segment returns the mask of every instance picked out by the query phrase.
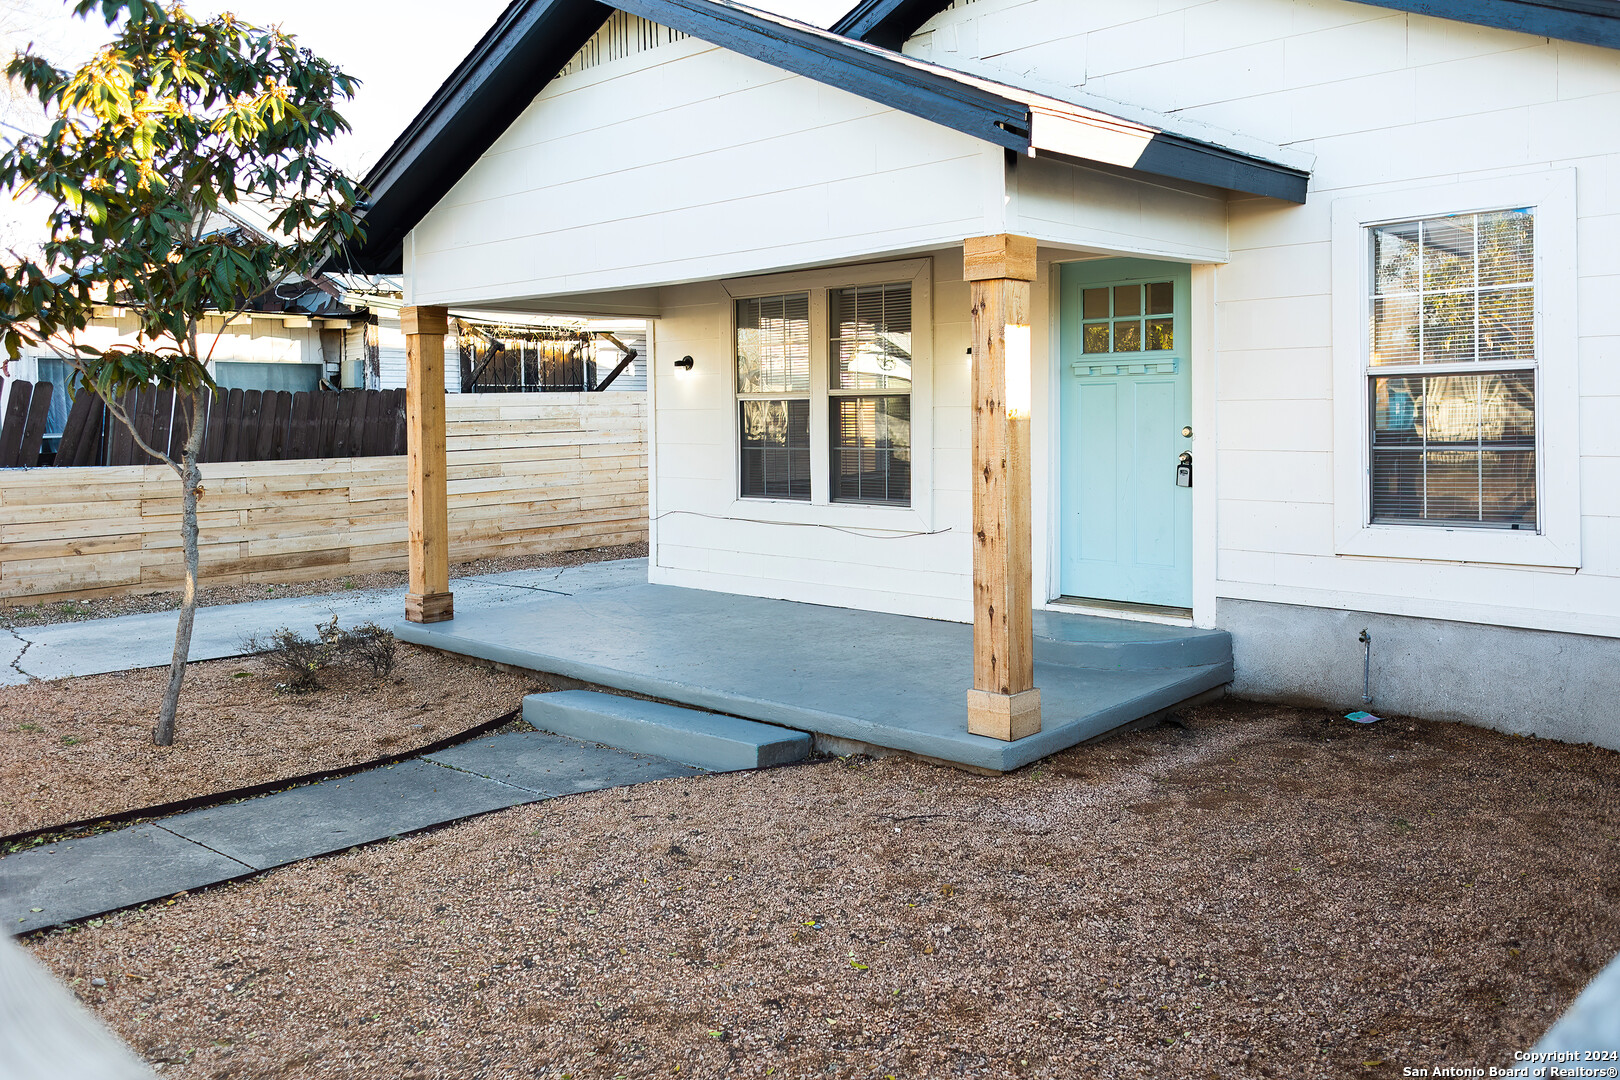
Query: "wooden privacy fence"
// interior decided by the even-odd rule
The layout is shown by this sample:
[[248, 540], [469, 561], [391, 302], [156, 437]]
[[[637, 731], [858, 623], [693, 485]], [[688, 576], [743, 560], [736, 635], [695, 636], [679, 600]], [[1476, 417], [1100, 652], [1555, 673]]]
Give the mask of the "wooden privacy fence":
[[[447, 402], [449, 521], [452, 560], [540, 553], [637, 542], [647, 537], [646, 394], [612, 393], [452, 395]], [[406, 568], [406, 459], [388, 457], [206, 463], [199, 512], [203, 584], [291, 581]], [[182, 576], [179, 482], [169, 467], [129, 465], [103, 468], [21, 470], [0, 475], [0, 605], [176, 589]]]
[[37, 463], [45, 433], [53, 388], [50, 382], [33, 384], [26, 380], [14, 380], [7, 401], [4, 416], [0, 421], [0, 468], [12, 468]]
[[[404, 390], [348, 390], [337, 392], [297, 392], [230, 389], [210, 394], [202, 422], [207, 425], [200, 458], [204, 463], [398, 455], [405, 452]], [[73, 400], [54, 462], [57, 466], [124, 465], [147, 464], [157, 461], [141, 448], [127, 426], [111, 417], [104, 403], [92, 393], [81, 391]], [[169, 390], [151, 390], [126, 394], [119, 403], [148, 447], [164, 450], [177, 461], [189, 433], [189, 406]]]

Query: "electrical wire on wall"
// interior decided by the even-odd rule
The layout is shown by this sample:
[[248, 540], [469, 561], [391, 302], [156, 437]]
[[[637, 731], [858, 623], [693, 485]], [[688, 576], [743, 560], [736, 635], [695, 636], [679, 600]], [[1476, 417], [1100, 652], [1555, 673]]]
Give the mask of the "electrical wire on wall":
[[899, 531], [866, 529], [811, 522], [794, 522], [747, 518], [680, 510], [673, 510], [656, 515], [652, 520], [656, 522], [670, 516], [682, 515], [721, 521], [803, 528], [818, 528], [870, 539], [889, 540], [939, 535], [954, 531], [950, 528], [925, 531]]

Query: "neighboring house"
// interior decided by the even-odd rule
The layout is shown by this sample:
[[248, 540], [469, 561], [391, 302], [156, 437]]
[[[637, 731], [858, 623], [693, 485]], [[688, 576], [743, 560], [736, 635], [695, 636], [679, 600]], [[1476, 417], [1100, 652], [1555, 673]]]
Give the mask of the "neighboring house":
[[[209, 355], [209, 370], [223, 389], [307, 391], [339, 386], [346, 339], [350, 328], [366, 324], [367, 311], [348, 307], [328, 278], [285, 286], [276, 294], [260, 298], [250, 309], [228, 321], [222, 316], [205, 320], [201, 330], [201, 346]], [[53, 454], [69, 413], [69, 363], [48, 349], [29, 346], [0, 379], [0, 409], [4, 408], [13, 381], [51, 382], [53, 389], [43, 450]], [[81, 343], [105, 350], [119, 344], [134, 344], [140, 321], [126, 308], [110, 305], [98, 308], [95, 319], [79, 339]]]
[[[323, 276], [261, 299], [227, 325], [223, 317], [206, 320], [201, 335], [211, 374], [222, 389], [289, 391], [402, 388], [405, 383], [405, 342], [399, 321], [400, 295], [397, 289], [377, 288], [374, 283]], [[615, 391], [645, 391], [648, 351], [646, 321], [529, 318], [505, 320], [521, 331], [545, 330], [589, 337], [576, 351], [589, 352], [598, 383], [617, 367], [624, 354], [604, 335], [611, 334], [638, 354], [610, 386]], [[13, 382], [50, 382], [53, 388], [43, 442], [43, 454], [53, 455], [64, 429], [71, 401], [69, 364], [50, 350], [30, 346], [0, 377], [0, 417], [4, 412]], [[109, 305], [100, 309], [81, 342], [102, 349], [134, 342], [140, 323], [127, 309]], [[477, 389], [538, 391], [558, 388], [534, 385], [492, 386], [487, 383]], [[460, 392], [459, 364], [446, 371], [449, 391]], [[473, 312], [464, 321], [473, 326], [497, 325]]]
[[[624, 0], [613, 13], [587, 0], [517, 0], [376, 168], [360, 271], [403, 274], [412, 306], [653, 319], [652, 581], [962, 621], [1017, 638], [985, 586], [1030, 589], [1035, 606], [1219, 626], [1233, 633], [1240, 693], [1360, 705], [1367, 646], [1374, 706], [1620, 747], [1620, 42], [1620, 5], [1579, 0], [1491, 0], [1447, 9], [1427, 1], [866, 0], [829, 32], [714, 0]], [[974, 561], [1003, 560], [975, 593]]]
[[[588, 334], [590, 340], [581, 349], [589, 354], [602, 380], [617, 367], [624, 356], [608, 335], [638, 353], [611, 384], [612, 390], [641, 392], [647, 389], [647, 365], [650, 359], [647, 322], [641, 319], [591, 319], [544, 315], [484, 312], [458, 309], [451, 313], [466, 330], [455, 336], [488, 341], [504, 329], [526, 336], [544, 332], [556, 336]], [[364, 379], [364, 386], [374, 389], [404, 388], [406, 373], [405, 340], [398, 315], [404, 299], [400, 288], [393, 280], [378, 282], [357, 281], [345, 295], [347, 302], [366, 307], [370, 317], [350, 330], [344, 349], [354, 366], [346, 378]], [[485, 378], [464, 388], [463, 377], [474, 373], [453, 346], [446, 370], [446, 392], [541, 391], [557, 388], [530, 381], [526, 386], [521, 376], [501, 382]]]

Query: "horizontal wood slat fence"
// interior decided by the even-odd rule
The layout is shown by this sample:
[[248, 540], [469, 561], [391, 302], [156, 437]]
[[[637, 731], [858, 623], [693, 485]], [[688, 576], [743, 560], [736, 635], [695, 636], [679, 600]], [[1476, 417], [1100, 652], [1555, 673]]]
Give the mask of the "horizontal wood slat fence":
[[[646, 397], [643, 393], [453, 394], [447, 402], [449, 518], [452, 561], [559, 551], [645, 541], [647, 534]], [[205, 465], [200, 514], [203, 585], [307, 580], [406, 568], [406, 470], [404, 457], [327, 457], [300, 460], [215, 462]], [[167, 466], [127, 465], [96, 468], [21, 470], [0, 475], [0, 605], [177, 589], [183, 572], [179, 535], [180, 493], [175, 473]]]
[[[297, 392], [230, 389], [210, 394], [203, 422], [207, 425], [200, 460], [206, 463], [397, 455], [405, 452], [404, 390], [348, 390], [337, 392]], [[83, 391], [73, 399], [54, 464], [66, 467], [140, 465], [159, 461], [143, 450], [126, 425], [112, 418], [100, 398]], [[190, 430], [188, 405], [169, 390], [149, 390], [125, 395], [120, 402], [145, 444], [178, 460]], [[38, 458], [37, 444], [32, 458], [17, 463], [31, 463]]]

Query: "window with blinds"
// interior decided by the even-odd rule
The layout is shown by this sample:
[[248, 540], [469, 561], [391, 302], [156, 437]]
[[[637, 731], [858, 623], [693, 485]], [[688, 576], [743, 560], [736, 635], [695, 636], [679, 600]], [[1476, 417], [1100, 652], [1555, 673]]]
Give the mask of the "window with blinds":
[[1371, 436], [1371, 522], [1534, 530], [1538, 527], [1536, 417], [1537, 355], [1533, 212], [1527, 208], [1429, 218], [1370, 227], [1371, 283], [1367, 387]]
[[910, 283], [839, 288], [829, 292], [830, 376], [829, 390], [831, 493], [832, 500], [910, 506], [911, 497], [912, 312]]
[[740, 496], [747, 498], [810, 500], [810, 326], [808, 293], [736, 300], [736, 371], [740, 433]]

